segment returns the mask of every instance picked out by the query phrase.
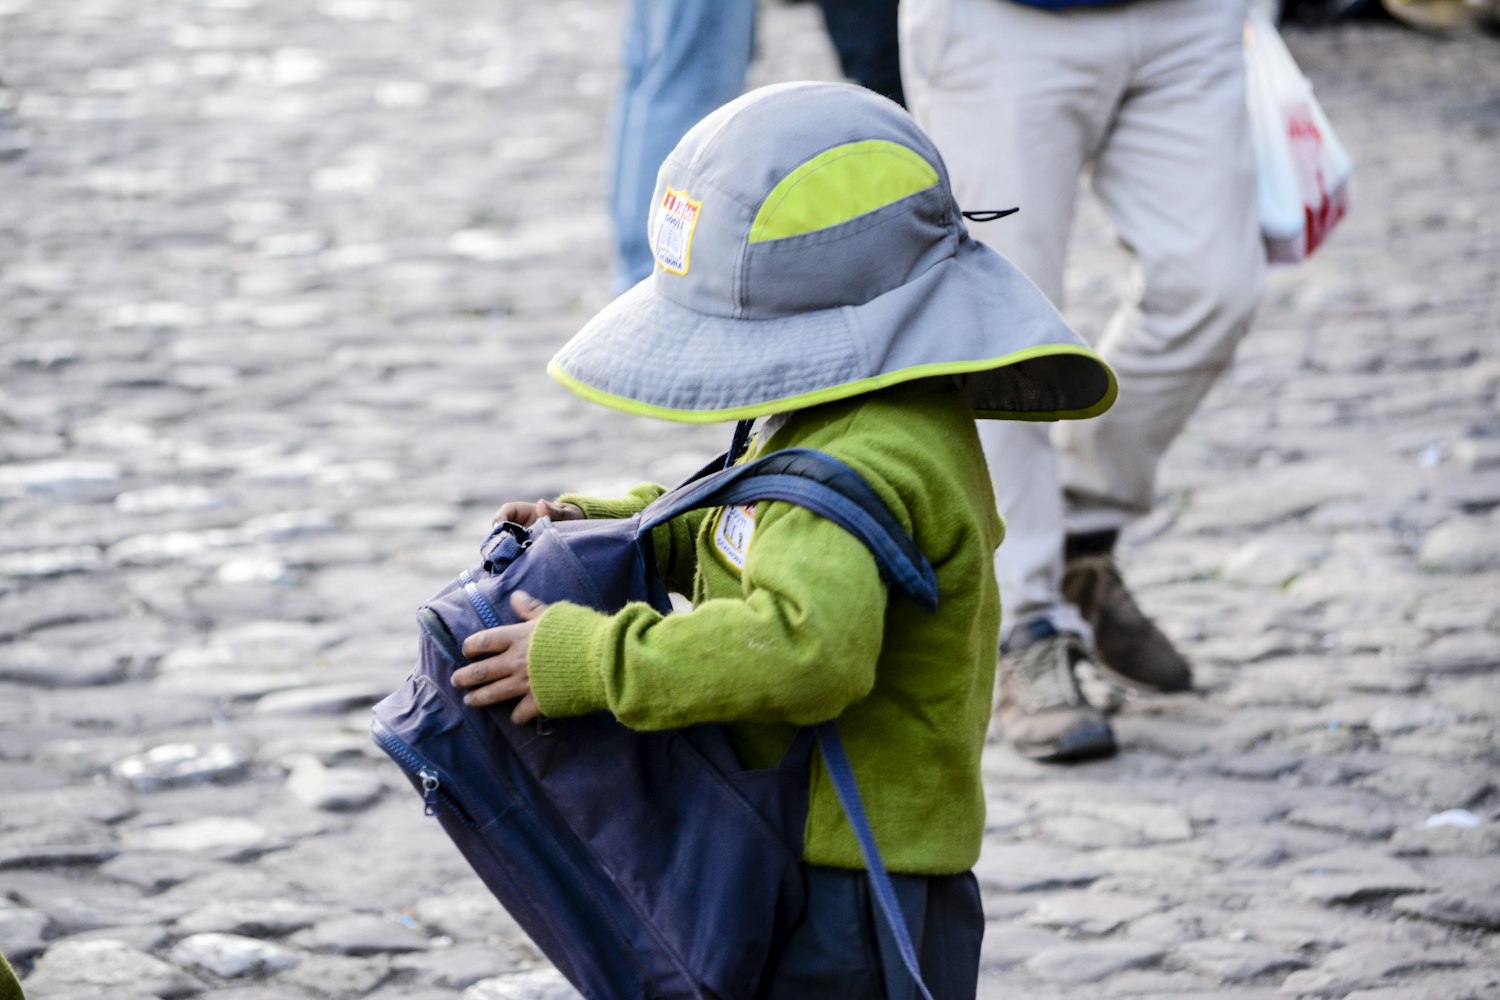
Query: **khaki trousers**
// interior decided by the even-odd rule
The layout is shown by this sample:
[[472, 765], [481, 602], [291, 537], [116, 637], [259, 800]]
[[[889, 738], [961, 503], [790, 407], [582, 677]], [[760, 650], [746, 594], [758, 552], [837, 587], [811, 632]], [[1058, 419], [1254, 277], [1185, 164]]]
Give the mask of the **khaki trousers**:
[[1084, 331], [1120, 379], [1119, 401], [1099, 419], [1055, 425], [980, 421], [981, 437], [1009, 533], [997, 556], [1006, 631], [1039, 616], [1088, 636], [1088, 630], [1060, 596], [1063, 534], [1120, 528], [1151, 508], [1158, 463], [1248, 330], [1263, 287], [1265, 261], [1256, 212], [1254, 161], [1245, 106], [1242, 40], [1245, 0], [1145, 0], [1109, 6], [1049, 12], [1005, 0], [903, 0], [901, 7], [902, 66], [909, 107], [945, 157], [959, 205], [967, 210], [1021, 207], [1014, 217], [975, 227], [974, 235], [1001, 251], [1061, 307], [1066, 248], [1082, 178], [1088, 180], [1134, 262], [1131, 289], [1104, 331]]

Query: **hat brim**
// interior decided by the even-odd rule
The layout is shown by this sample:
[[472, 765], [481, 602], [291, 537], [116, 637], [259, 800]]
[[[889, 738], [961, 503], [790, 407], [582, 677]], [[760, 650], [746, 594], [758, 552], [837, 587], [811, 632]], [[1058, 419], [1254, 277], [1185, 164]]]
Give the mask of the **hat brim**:
[[739, 319], [693, 311], [662, 296], [655, 283], [671, 278], [658, 272], [611, 302], [559, 351], [548, 366], [549, 375], [585, 398], [619, 410], [678, 422], [705, 423], [745, 419], [826, 403], [916, 379], [955, 376], [977, 418], [1043, 420], [1086, 418], [1107, 410], [1118, 392], [1114, 373], [1065, 322], [1042, 293], [1015, 267], [989, 247], [964, 237], [955, 252], [910, 281], [866, 303], [772, 319]]

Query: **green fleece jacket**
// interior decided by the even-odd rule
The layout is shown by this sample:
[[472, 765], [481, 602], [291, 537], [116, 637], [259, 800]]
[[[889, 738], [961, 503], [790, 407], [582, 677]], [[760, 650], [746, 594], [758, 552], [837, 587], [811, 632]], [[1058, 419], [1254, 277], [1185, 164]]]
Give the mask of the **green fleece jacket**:
[[[773, 767], [798, 726], [837, 718], [884, 861], [893, 872], [947, 875], [968, 870], [978, 859], [985, 815], [979, 760], [990, 712], [1000, 613], [992, 559], [1003, 532], [971, 413], [946, 380], [925, 380], [797, 412], [758, 451], [811, 447], [841, 459], [867, 479], [935, 567], [941, 606], [932, 614], [882, 584], [872, 555], [856, 537], [806, 509], [783, 502], [692, 512], [654, 531], [657, 566], [671, 588], [692, 595], [693, 610], [665, 616], [639, 603], [610, 616], [563, 602], [541, 616], [530, 644], [530, 683], [542, 713], [556, 718], [607, 709], [628, 726], [646, 731], [711, 721], [726, 723], [746, 766]], [[804, 855], [811, 864], [862, 868], [859, 850], [827, 776], [815, 754]], [[664, 491], [652, 484], [616, 501], [567, 495], [591, 517], [631, 516]]]

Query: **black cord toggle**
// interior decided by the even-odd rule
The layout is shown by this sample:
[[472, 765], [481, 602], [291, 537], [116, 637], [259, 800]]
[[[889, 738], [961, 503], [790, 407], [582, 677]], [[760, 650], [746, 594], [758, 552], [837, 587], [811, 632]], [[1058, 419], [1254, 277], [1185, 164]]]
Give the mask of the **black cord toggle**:
[[988, 210], [962, 211], [961, 215], [965, 218], [977, 222], [991, 222], [1019, 212], [1019, 207], [1009, 208], [1010, 209]]

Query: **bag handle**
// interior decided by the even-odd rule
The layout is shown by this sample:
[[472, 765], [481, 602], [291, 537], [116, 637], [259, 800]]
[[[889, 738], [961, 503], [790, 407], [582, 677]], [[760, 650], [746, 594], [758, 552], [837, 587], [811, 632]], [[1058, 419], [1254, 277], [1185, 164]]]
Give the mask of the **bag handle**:
[[924, 1000], [934, 1000], [922, 977], [913, 942], [892, 883], [869, 825], [851, 765], [834, 722], [828, 721], [812, 727], [827, 771], [858, 843], [866, 868], [872, 892], [885, 923], [897, 947], [901, 960]]
[[938, 606], [937, 579], [928, 560], [862, 476], [840, 460], [811, 448], [782, 449], [755, 461], [702, 475], [663, 495], [640, 513], [637, 538], [644, 539], [654, 528], [690, 510], [766, 500], [780, 500], [804, 506], [851, 532], [871, 550], [885, 583], [910, 595], [928, 612]]
[[868, 822], [852, 767], [834, 721], [799, 727], [781, 758], [778, 767], [803, 766], [808, 763], [814, 745], [819, 749], [831, 782], [855, 837], [865, 864], [871, 892], [880, 918], [890, 933], [902, 962], [924, 1000], [933, 1000], [922, 977], [914, 946], [892, 882]]

